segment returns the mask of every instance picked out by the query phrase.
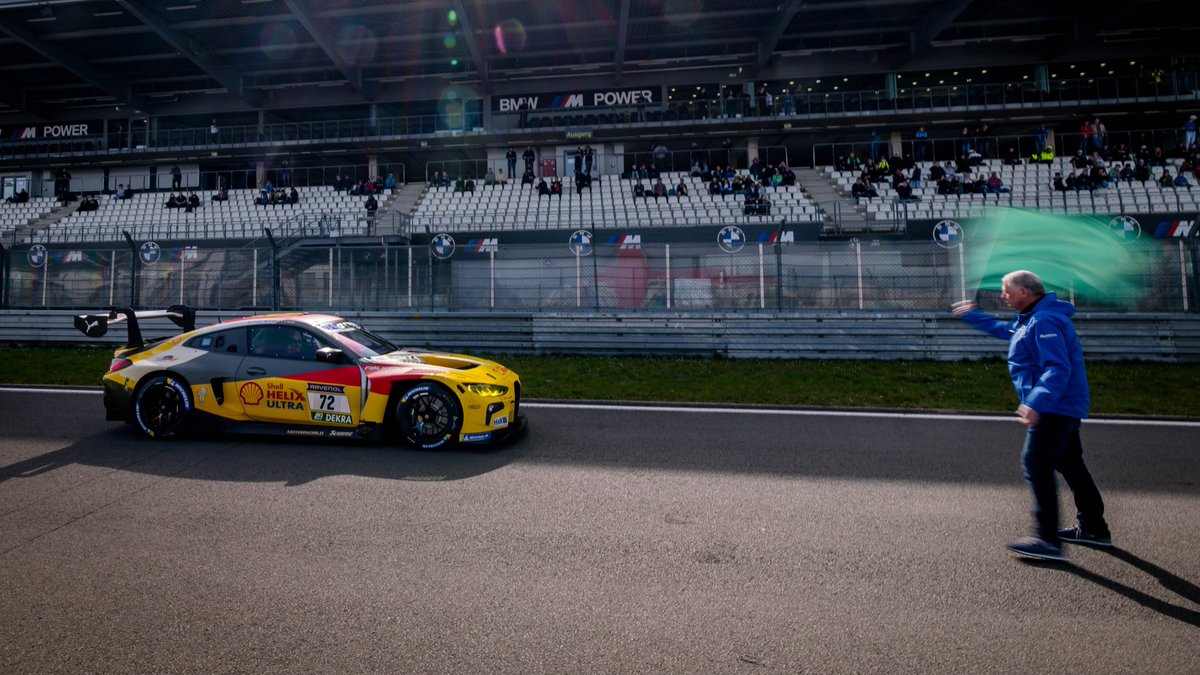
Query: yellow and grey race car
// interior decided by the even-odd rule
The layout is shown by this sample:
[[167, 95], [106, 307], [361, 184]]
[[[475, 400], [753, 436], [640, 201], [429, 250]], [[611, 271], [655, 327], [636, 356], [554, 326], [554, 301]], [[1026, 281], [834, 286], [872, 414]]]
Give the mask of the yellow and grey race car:
[[[126, 322], [129, 343], [116, 351], [103, 385], [108, 419], [131, 421], [152, 439], [165, 439], [192, 428], [240, 432], [340, 438], [399, 437], [413, 446], [430, 449], [457, 443], [490, 443], [509, 437], [525, 428], [525, 418], [519, 414], [521, 384], [516, 373], [494, 362], [467, 356], [402, 349], [351, 321], [332, 315], [301, 313], [248, 316], [195, 330], [195, 311], [184, 305], [160, 311], [113, 310], [107, 314], [76, 316], [75, 327], [91, 338], [105, 335], [110, 324]], [[144, 341], [138, 320], [166, 316], [185, 331], [172, 337]]]

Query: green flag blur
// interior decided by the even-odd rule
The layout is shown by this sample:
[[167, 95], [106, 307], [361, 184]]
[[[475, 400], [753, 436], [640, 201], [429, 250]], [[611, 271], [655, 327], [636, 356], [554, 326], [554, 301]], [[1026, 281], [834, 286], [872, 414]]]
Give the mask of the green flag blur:
[[1142, 241], [1119, 221], [1110, 226], [1109, 221], [1083, 216], [1064, 216], [1012, 208], [1001, 208], [977, 220], [965, 235], [966, 280], [969, 287], [986, 290], [1000, 290], [1002, 276], [1015, 270], [1029, 270], [1040, 276], [1048, 289], [1064, 291], [1070, 289], [1091, 299], [1108, 303], [1136, 302], [1146, 294], [1145, 267], [1150, 259], [1147, 243]]

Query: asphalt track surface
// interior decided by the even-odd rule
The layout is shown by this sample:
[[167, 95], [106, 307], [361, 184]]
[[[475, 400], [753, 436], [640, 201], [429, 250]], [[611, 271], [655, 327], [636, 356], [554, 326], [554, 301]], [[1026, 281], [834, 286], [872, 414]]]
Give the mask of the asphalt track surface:
[[0, 391], [0, 672], [227, 672], [676, 673], [916, 672], [1197, 673], [1200, 662], [1200, 425], [1084, 424], [1085, 454], [1106, 499], [1118, 549], [1108, 552], [1070, 546], [1071, 564], [1029, 564], [1008, 556], [1004, 545], [1027, 531], [1029, 499], [1017, 466], [1022, 427], [996, 419], [527, 406], [531, 433], [507, 447], [488, 451], [417, 452], [370, 444], [297, 443], [275, 439], [200, 438], [163, 444], [142, 439], [129, 426], [105, 422], [97, 394]]

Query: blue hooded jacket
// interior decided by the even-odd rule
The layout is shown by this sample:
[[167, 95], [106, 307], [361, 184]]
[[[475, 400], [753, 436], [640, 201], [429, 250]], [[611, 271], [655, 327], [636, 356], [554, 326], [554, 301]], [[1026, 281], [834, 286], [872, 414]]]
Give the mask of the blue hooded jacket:
[[1054, 293], [1049, 293], [1010, 322], [1000, 321], [977, 308], [961, 317], [976, 328], [997, 338], [1009, 341], [1008, 363], [1012, 381], [1021, 403], [1041, 414], [1051, 413], [1079, 419], [1087, 417], [1090, 400], [1081, 344], [1070, 318], [1075, 312], [1074, 306], [1067, 302], [1059, 301]]

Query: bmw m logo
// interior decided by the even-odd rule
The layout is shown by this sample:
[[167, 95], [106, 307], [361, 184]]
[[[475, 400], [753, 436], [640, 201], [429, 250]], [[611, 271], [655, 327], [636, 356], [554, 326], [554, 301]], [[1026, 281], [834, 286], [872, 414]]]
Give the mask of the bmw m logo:
[[939, 222], [934, 226], [932, 235], [935, 242], [944, 248], [955, 248], [963, 239], [963, 231], [961, 226], [957, 222], [950, 220], [944, 220]]
[[139, 256], [144, 264], [149, 265], [153, 265], [158, 262], [161, 257], [162, 253], [160, 246], [154, 242], [150, 241], [143, 243], [139, 250]]
[[1109, 227], [1111, 232], [1119, 239], [1126, 242], [1131, 242], [1137, 240], [1141, 234], [1141, 227], [1139, 222], [1135, 218], [1128, 216], [1118, 216], [1113, 218], [1109, 222]]
[[455, 240], [448, 234], [443, 233], [435, 236], [431, 242], [431, 250], [433, 255], [440, 259], [448, 259], [453, 255], [455, 248]]
[[48, 254], [46, 247], [40, 244], [36, 244], [29, 249], [27, 253], [27, 258], [30, 265], [35, 268], [39, 268], [46, 264]]
[[743, 230], [736, 226], [726, 226], [718, 233], [718, 243], [721, 249], [729, 253], [734, 253], [742, 249], [745, 243], [745, 235]]
[[577, 230], [569, 237], [569, 247], [573, 254], [580, 256], [587, 256], [592, 254], [593, 250], [593, 238], [591, 232], [584, 230]]

